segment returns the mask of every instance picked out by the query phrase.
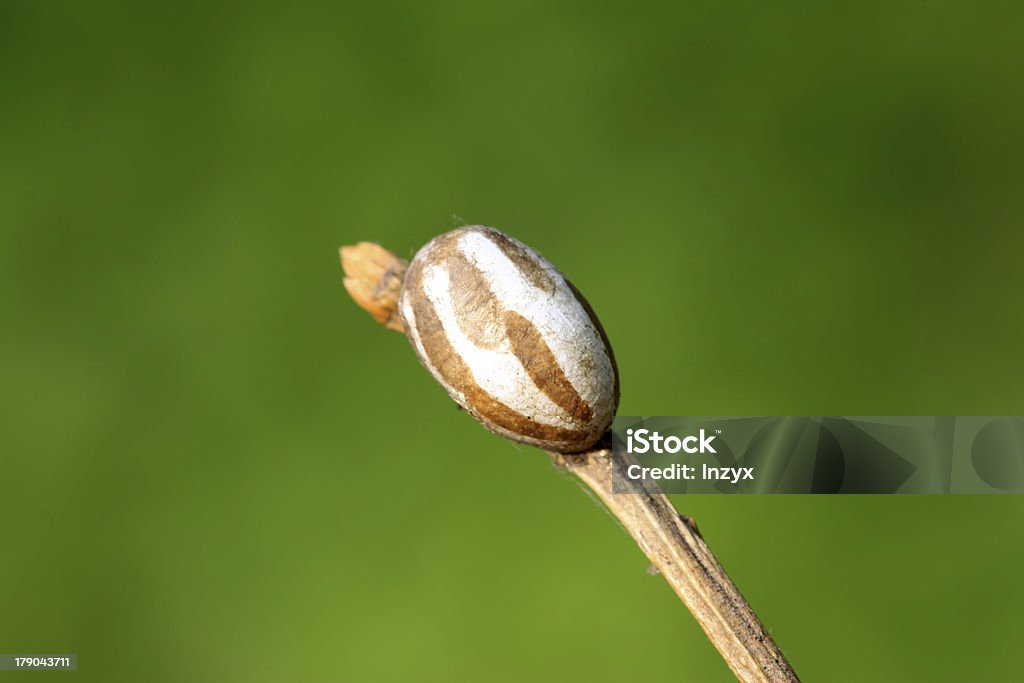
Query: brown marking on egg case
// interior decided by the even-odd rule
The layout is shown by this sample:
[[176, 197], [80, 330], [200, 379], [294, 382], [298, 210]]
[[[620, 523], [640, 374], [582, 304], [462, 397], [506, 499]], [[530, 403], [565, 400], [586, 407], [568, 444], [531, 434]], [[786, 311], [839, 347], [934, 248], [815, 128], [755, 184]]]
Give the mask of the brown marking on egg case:
[[[552, 275], [540, 263], [541, 256], [528, 247], [500, 231], [486, 226], [469, 226], [475, 231], [484, 234], [516, 265], [518, 270], [535, 286], [542, 290], [554, 294], [557, 288], [557, 284]], [[556, 274], [569, 288], [575, 298], [583, 308], [602, 341], [612, 368], [614, 380], [612, 416], [616, 413], [620, 397], [619, 375], [617, 365], [609, 339], [593, 308], [572, 282], [556, 269]], [[565, 407], [552, 397], [559, 406]], [[521, 359], [525, 356], [518, 354]]]
[[585, 448], [590, 445], [590, 432], [586, 430], [572, 430], [541, 424], [529, 417], [521, 414], [494, 398], [477, 384], [469, 368], [450, 344], [436, 311], [423, 292], [418, 268], [412, 268], [409, 273], [405, 285], [410, 291], [417, 333], [424, 351], [429, 357], [428, 367], [432, 365], [448, 385], [455, 387], [463, 394], [466, 409], [487, 427], [495, 426], [515, 435], [562, 446], [569, 450]]
[[506, 333], [510, 341], [514, 355], [518, 358], [530, 378], [539, 390], [570, 415], [573, 421], [588, 426], [593, 417], [592, 408], [579, 394], [567, 377], [563, 369], [534, 324], [519, 313], [507, 310], [504, 315]]
[[452, 285], [449, 292], [460, 329], [476, 346], [487, 349], [497, 349], [505, 338], [505, 330], [501, 323], [504, 308], [492, 290], [485, 275], [457, 249], [451, 249], [438, 264], [449, 273], [449, 281]]
[[[456, 321], [465, 335], [477, 345], [486, 348], [496, 348], [506, 338], [510, 341], [513, 353], [537, 388], [567, 413], [574, 422], [588, 426], [594, 414], [589, 404], [579, 395], [535, 325], [525, 317], [504, 307], [490, 288], [486, 275], [459, 250], [453, 248], [437, 265], [448, 269], [450, 282], [459, 284], [450, 290], [457, 317]], [[528, 268], [533, 272], [541, 268], [536, 262], [523, 260], [515, 264], [518, 269]], [[505, 325], [499, 326], [495, 321], [502, 321]], [[522, 274], [528, 278], [529, 272]]]
[[549, 294], [554, 294], [557, 289], [557, 283], [555, 279], [541, 264], [538, 254], [514, 239], [495, 229], [484, 226], [471, 226], [478, 232], [484, 235], [503, 252], [506, 257], [515, 265], [517, 269], [532, 285]]

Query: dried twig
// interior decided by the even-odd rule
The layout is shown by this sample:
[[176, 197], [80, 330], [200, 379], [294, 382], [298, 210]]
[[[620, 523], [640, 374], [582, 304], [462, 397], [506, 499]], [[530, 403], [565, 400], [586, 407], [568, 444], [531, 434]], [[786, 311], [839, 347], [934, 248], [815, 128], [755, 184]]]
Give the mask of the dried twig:
[[627, 530], [690, 610], [740, 681], [764, 683], [790, 682], [799, 680], [782, 653], [702, 538], [692, 520], [678, 514], [671, 502], [654, 482], [637, 481], [625, 476], [626, 467], [637, 462], [631, 455], [605, 448], [578, 455], [552, 454], [592, 490]]
[[[551, 454], [592, 490], [626, 529], [688, 607], [739, 680], [748, 683], [799, 682], [797, 676], [756, 615], [718, 562], [690, 519], [679, 515], [665, 494], [652, 482], [637, 481], [624, 476], [627, 467], [636, 462], [633, 456], [604, 447], [578, 454]], [[345, 286], [356, 302], [371, 313], [377, 321], [396, 331], [405, 331], [396, 311], [398, 297], [407, 263], [379, 245], [363, 242], [340, 250], [342, 265], [346, 273]]]

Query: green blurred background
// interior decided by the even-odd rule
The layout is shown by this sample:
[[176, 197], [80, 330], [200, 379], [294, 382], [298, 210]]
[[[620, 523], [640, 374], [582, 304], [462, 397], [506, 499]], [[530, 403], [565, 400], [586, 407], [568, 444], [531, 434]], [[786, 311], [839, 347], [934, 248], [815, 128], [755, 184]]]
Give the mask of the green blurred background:
[[[0, 4], [0, 479], [0, 652], [78, 652], [82, 681], [729, 681], [731, 676], [694, 621], [624, 532], [539, 451], [502, 442], [459, 412], [419, 365], [405, 339], [372, 323], [342, 289], [336, 247], [368, 238], [409, 256], [433, 235], [467, 222], [498, 226], [544, 253], [585, 291], [609, 331], [622, 372], [622, 414], [1023, 414], [1024, 53], [1021, 3], [583, 3], [64, 3], [7, 1]], [[702, 531], [806, 681], [1010, 680], [1020, 676], [1024, 497], [689, 496], [675, 501]]]

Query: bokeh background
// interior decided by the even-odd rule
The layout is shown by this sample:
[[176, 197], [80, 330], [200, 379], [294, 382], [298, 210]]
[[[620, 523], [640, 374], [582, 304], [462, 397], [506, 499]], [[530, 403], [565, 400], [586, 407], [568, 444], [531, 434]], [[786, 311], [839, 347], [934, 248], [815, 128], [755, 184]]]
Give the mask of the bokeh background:
[[[418, 364], [405, 339], [376, 325], [346, 298], [336, 247], [369, 238], [408, 256], [434, 235], [463, 223], [494, 224], [536, 248], [566, 272], [593, 302], [613, 342], [622, 372], [622, 414], [1022, 414], [1024, 146], [1024, 7], [1020, 3], [884, 1], [849, 3], [622, 3], [600, 7], [584, 2], [142, 3], [2, 2], [0, 15], [0, 652], [78, 652], [81, 681], [729, 681], [730, 674], [688, 613], [622, 530], [539, 451], [504, 443], [461, 414]], [[678, 496], [807, 682], [1009, 680], [1020, 676], [1024, 497]]]

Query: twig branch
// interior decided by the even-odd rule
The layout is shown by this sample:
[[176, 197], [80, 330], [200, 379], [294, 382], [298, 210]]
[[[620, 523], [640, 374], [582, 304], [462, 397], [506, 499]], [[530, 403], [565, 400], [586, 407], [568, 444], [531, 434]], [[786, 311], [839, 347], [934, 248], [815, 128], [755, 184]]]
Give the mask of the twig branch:
[[575, 455], [551, 454], [597, 494], [607, 508], [627, 530], [690, 610], [739, 680], [745, 683], [770, 683], [795, 682], [799, 680], [780, 650], [704, 541], [692, 520], [680, 515], [665, 494], [653, 483], [630, 479], [625, 473], [630, 464], [639, 464], [632, 456], [605, 448]]
[[[654, 482], [636, 481], [624, 475], [627, 467], [636, 462], [632, 455], [601, 448], [580, 454], [551, 454], [597, 494], [607, 508], [628, 531], [693, 614], [739, 680], [745, 683], [799, 683], [797, 676], [756, 615], [718, 562], [689, 518], [682, 517]], [[358, 305], [369, 311], [378, 322], [402, 333], [405, 329], [397, 312], [397, 302], [407, 262], [376, 244], [364, 242], [340, 250], [346, 288]]]

